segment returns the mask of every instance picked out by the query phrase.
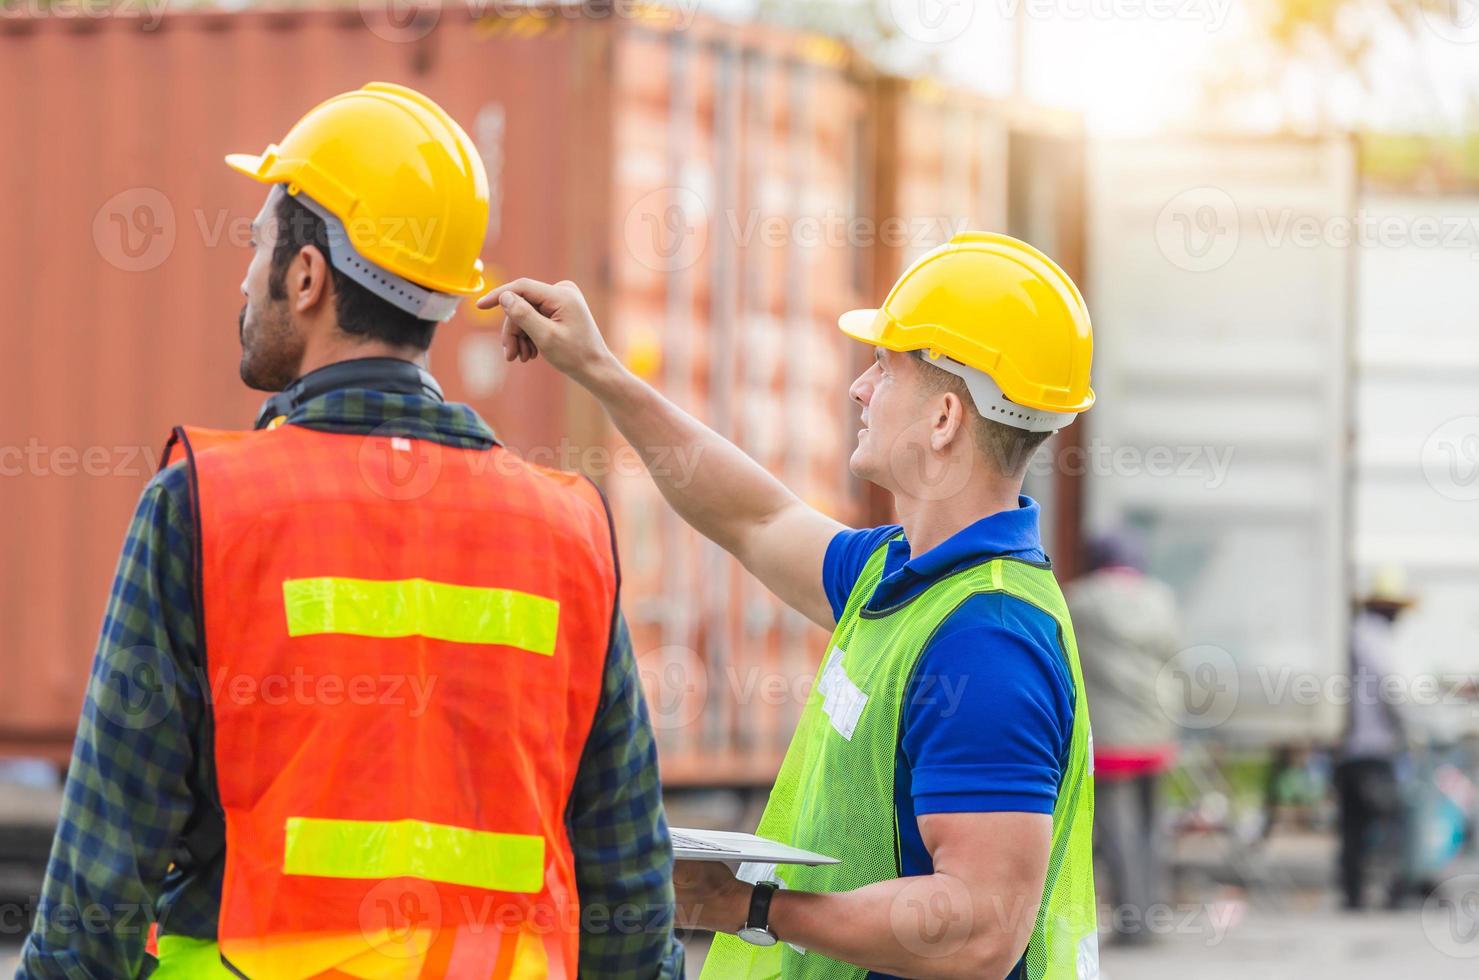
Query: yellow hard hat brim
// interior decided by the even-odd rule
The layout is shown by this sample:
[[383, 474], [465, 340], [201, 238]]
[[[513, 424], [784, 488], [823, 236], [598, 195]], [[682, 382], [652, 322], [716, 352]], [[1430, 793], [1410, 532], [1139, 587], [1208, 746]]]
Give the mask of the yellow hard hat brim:
[[881, 311], [877, 309], [856, 309], [842, 313], [839, 317], [837, 323], [841, 331], [848, 336], [867, 344], [896, 350], [901, 349], [885, 342], [884, 335], [887, 322], [886, 316], [880, 316]]
[[263, 159], [262, 155], [244, 154], [227, 154], [224, 159], [227, 165], [232, 169], [255, 180], [266, 183], [271, 181], [262, 175], [263, 168]]

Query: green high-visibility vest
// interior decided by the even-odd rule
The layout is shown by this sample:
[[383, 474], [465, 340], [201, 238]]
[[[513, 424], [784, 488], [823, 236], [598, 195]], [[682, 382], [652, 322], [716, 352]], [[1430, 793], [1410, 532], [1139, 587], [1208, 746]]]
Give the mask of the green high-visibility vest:
[[217, 941], [173, 935], [161, 935], [158, 939], [158, 966], [151, 976], [151, 980], [234, 980], [238, 977], [221, 962]]
[[[1091, 980], [1099, 975], [1092, 861], [1093, 796], [1089, 718], [1074, 635], [1060, 588], [1048, 566], [999, 557], [950, 574], [910, 601], [882, 611], [863, 609], [882, 577], [887, 542], [870, 556], [839, 620], [757, 831], [762, 836], [843, 859], [841, 864], [816, 867], [778, 865], [775, 876], [789, 888], [817, 892], [839, 892], [902, 876], [893, 790], [899, 730], [909, 680], [929, 639], [952, 612], [974, 594], [1005, 593], [1030, 603], [1054, 618], [1076, 691], [1070, 751], [1054, 811], [1050, 856], [1042, 900], [1026, 951], [1026, 976], [1032, 980]], [[718, 935], [705, 962], [702, 980], [767, 980], [864, 980], [867, 970], [783, 943], [757, 948], [731, 935]], [[991, 683], [991, 650], [984, 649], [968, 683]], [[1006, 918], [1014, 909], [975, 909], [975, 916]]]

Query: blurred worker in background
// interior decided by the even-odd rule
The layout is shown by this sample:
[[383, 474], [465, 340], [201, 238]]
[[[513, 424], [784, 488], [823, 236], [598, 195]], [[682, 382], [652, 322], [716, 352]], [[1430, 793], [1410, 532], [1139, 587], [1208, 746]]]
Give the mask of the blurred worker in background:
[[1157, 698], [1158, 675], [1179, 649], [1179, 628], [1174, 595], [1167, 585], [1145, 574], [1138, 541], [1126, 529], [1094, 537], [1087, 549], [1087, 572], [1064, 589], [1080, 648], [1084, 683], [1093, 708], [1097, 848], [1108, 880], [1105, 890], [1113, 910], [1112, 929], [1117, 940], [1130, 943], [1149, 942], [1153, 937], [1145, 919], [1151, 906], [1164, 900], [1164, 844], [1158, 828], [1160, 780], [1175, 758], [1177, 730]]
[[1405, 898], [1403, 863], [1404, 849], [1403, 758], [1408, 746], [1408, 719], [1403, 717], [1404, 705], [1387, 691], [1398, 675], [1394, 655], [1394, 624], [1415, 602], [1406, 587], [1401, 570], [1389, 567], [1378, 571], [1365, 595], [1359, 599], [1351, 635], [1351, 685], [1349, 714], [1334, 777], [1341, 822], [1340, 883], [1344, 908], [1355, 911], [1366, 907], [1368, 882], [1376, 866], [1390, 870], [1385, 885], [1387, 904], [1399, 906]]
[[[271, 187], [253, 226], [254, 251], [243, 284], [241, 379], [253, 388], [272, 392], [253, 432], [176, 429], [167, 464], [143, 492], [127, 538], [102, 630], [35, 928], [25, 945], [19, 977], [132, 977], [145, 974], [147, 922], [158, 917], [158, 978], [249, 977], [682, 977], [681, 949], [671, 938], [671, 849], [659, 792], [654, 744], [622, 615], [611, 525], [600, 494], [583, 478], [529, 466], [509, 454], [469, 406], [447, 403], [425, 365], [436, 326], [484, 284], [479, 257], [489, 214], [485, 170], [468, 136], [435, 102], [412, 90], [378, 82], [319, 104], [261, 156], [228, 156], [231, 167]], [[107, 910], [107, 928], [77, 928], [78, 911]]]
[[[743, 882], [717, 862], [679, 862], [675, 875], [680, 915], [698, 927], [719, 932], [704, 964], [705, 978], [1093, 977], [1098, 971], [1091, 846], [1093, 789], [1089, 773], [1089, 721], [1072, 626], [1039, 538], [1039, 506], [1019, 493], [1031, 455], [1048, 437], [1090, 407], [1091, 328], [1085, 304], [1068, 276], [1037, 249], [1007, 236], [970, 231], [925, 255], [906, 270], [879, 309], [846, 313], [840, 328], [874, 348], [874, 361], [850, 387], [862, 419], [851, 472], [892, 492], [900, 524], [854, 531], [811, 508], [739, 449], [662, 397], [610, 354], [577, 287], [522, 279], [490, 292], [479, 304], [505, 309], [505, 348], [511, 359], [542, 355], [597, 396], [625, 438], [649, 461], [676, 444], [697, 449], [698, 465], [686, 480], [651, 466], [656, 484], [680, 516], [736, 557], [785, 602], [833, 634], [759, 828], [760, 835], [842, 858], [830, 867], [745, 867]], [[789, 418], [792, 430], [834, 421]]]

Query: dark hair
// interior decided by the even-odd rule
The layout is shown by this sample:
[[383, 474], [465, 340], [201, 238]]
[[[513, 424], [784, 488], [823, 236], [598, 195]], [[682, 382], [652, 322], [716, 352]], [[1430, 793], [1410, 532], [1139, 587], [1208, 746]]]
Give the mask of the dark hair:
[[1115, 566], [1128, 567], [1143, 571], [1146, 566], [1143, 541], [1137, 532], [1128, 527], [1122, 527], [1093, 536], [1088, 543], [1085, 550], [1087, 570], [1092, 571]]
[[268, 285], [272, 300], [286, 299], [285, 281], [288, 268], [292, 260], [305, 245], [314, 245], [329, 259], [335, 299], [335, 310], [339, 328], [348, 334], [423, 351], [428, 350], [438, 321], [420, 319], [378, 296], [333, 267], [328, 227], [323, 219], [289, 195], [281, 194], [278, 198], [276, 213], [277, 227]]

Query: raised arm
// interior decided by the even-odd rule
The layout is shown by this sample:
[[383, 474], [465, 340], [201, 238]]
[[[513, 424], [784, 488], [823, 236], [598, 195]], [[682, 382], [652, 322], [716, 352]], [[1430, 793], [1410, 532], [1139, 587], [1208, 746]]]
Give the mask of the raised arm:
[[[640, 455], [659, 490], [677, 513], [695, 529], [727, 550], [782, 600], [825, 629], [835, 624], [822, 582], [822, 567], [827, 545], [843, 525], [802, 502], [770, 473], [733, 444], [679, 408], [625, 368], [607, 347], [578, 287], [567, 281], [551, 285], [526, 278], [496, 288], [478, 301], [481, 308], [500, 305], [507, 315], [502, 343], [509, 360], [527, 361], [538, 354], [596, 396], [622, 435]], [[675, 447], [685, 447], [693, 464], [679, 469], [669, 465]]]

